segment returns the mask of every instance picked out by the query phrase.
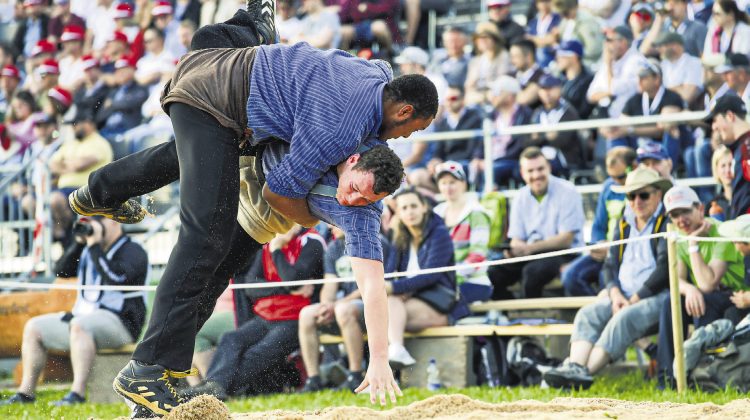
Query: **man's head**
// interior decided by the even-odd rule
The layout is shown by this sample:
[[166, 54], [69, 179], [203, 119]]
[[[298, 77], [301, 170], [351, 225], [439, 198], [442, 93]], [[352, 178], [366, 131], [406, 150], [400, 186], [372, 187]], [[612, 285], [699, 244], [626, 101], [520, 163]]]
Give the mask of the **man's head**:
[[644, 221], [648, 220], [657, 210], [662, 199], [664, 191], [668, 190], [672, 185], [671, 181], [660, 176], [657, 172], [652, 169], [644, 167], [639, 167], [627, 175], [624, 185], [616, 185], [612, 186], [612, 192], [625, 194], [627, 203], [633, 211], [637, 219]]
[[156, 1], [153, 6], [151, 10], [151, 14], [153, 19], [154, 26], [162, 31], [166, 29], [171, 22], [173, 18], [173, 8], [169, 1]]
[[115, 69], [114, 78], [117, 85], [120, 86], [126, 85], [134, 80], [135, 73], [136, 69], [136, 61], [132, 57], [124, 56], [116, 60], [115, 65]]
[[43, 110], [47, 113], [54, 115], [64, 115], [73, 104], [73, 94], [68, 90], [59, 86], [55, 86], [47, 91], [49, 102], [46, 104], [51, 108]]
[[94, 85], [99, 79], [101, 75], [101, 70], [99, 66], [99, 60], [92, 55], [86, 55], [81, 58], [83, 63], [84, 77], [85, 80], [88, 85]]
[[53, 10], [53, 16], [67, 16], [70, 12], [70, 0], [55, 0]]
[[60, 37], [60, 41], [63, 47], [63, 52], [66, 54], [71, 54], [77, 56], [80, 54], [83, 49], [83, 45], [85, 38], [85, 30], [83, 27], [76, 25], [67, 25], [64, 29]]
[[521, 153], [519, 161], [521, 175], [524, 181], [529, 187], [532, 193], [536, 196], [541, 196], [547, 193], [549, 182], [549, 177], [551, 172], [551, 168], [549, 163], [538, 147], [528, 147]]
[[51, 88], [57, 85], [58, 83], [60, 72], [59, 65], [57, 61], [53, 59], [48, 59], [41, 63], [36, 69], [37, 74], [40, 76], [40, 86], [41, 90], [46, 90]]
[[463, 109], [464, 103], [464, 90], [463, 86], [456, 85], [454, 86], [450, 86], [446, 92], [445, 102], [448, 112], [454, 113], [459, 113]]
[[710, 123], [713, 130], [718, 132], [723, 143], [728, 145], [734, 143], [738, 137], [748, 131], [749, 126], [745, 119], [747, 112], [747, 108], [743, 100], [735, 94], [729, 93], [719, 98], [704, 121]]
[[448, 202], [454, 202], [460, 199], [467, 190], [468, 187], [466, 174], [461, 164], [454, 161], [447, 161], [437, 165], [435, 169], [435, 180], [438, 186], [439, 191]]
[[654, 42], [654, 46], [658, 49], [661, 59], [671, 61], [677, 61], [684, 53], [684, 39], [679, 33], [666, 31], [658, 36]]
[[465, 53], [464, 49], [467, 43], [467, 35], [460, 27], [450, 27], [443, 31], [442, 38], [443, 46], [445, 49], [448, 57], [455, 58], [463, 57]]
[[6, 93], [7, 97], [11, 97], [13, 92], [15, 92], [18, 87], [20, 83], [20, 71], [15, 65], [9, 64], [0, 69], [0, 90]]
[[97, 130], [93, 115], [91, 111], [81, 107], [76, 113], [72, 121], [73, 128], [76, 139], [82, 140]]
[[645, 60], [642, 64], [638, 72], [638, 79], [639, 91], [647, 93], [653, 99], [661, 86], [661, 70], [659, 64], [651, 60]]
[[516, 96], [521, 90], [520, 84], [517, 79], [507, 75], [503, 75], [496, 79], [491, 85], [489, 95], [489, 100], [492, 106], [496, 109], [506, 108], [511, 106], [516, 103]]
[[561, 99], [563, 82], [560, 78], [550, 74], [545, 74], [540, 78], [539, 85], [540, 88], [539, 93], [539, 97], [545, 109], [548, 110], [557, 107]]
[[606, 166], [606, 171], [609, 177], [618, 185], [624, 185], [627, 175], [635, 168], [637, 155], [635, 150], [629, 147], [623, 146], [616, 146], [609, 150], [606, 156], [605, 162]]
[[426, 129], [432, 122], [438, 112], [438, 96], [436, 87], [426, 76], [415, 75], [401, 75], [384, 86], [383, 95], [383, 116], [379, 136], [383, 140], [401, 137], [409, 137], [413, 132]]
[[727, 55], [726, 60], [722, 65], [715, 67], [714, 72], [722, 75], [723, 79], [730, 88], [738, 92], [744, 91], [750, 79], [750, 61], [745, 54], [732, 53]]
[[580, 41], [574, 40], [569, 40], [561, 42], [556, 52], [556, 61], [560, 70], [564, 72], [571, 69], [574, 69], [581, 66], [581, 61], [583, 54], [583, 46]]
[[519, 71], [523, 72], [531, 68], [535, 63], [535, 55], [536, 47], [532, 41], [524, 39], [525, 40], [520, 40], [513, 43], [510, 48], [510, 60], [513, 66]]
[[150, 53], [155, 55], [159, 54], [163, 51], [164, 47], [164, 32], [156, 28], [150, 28], [145, 31], [143, 38], [144, 43], [146, 50]]
[[633, 39], [633, 33], [629, 27], [621, 25], [605, 31], [605, 46], [615, 60], [619, 60], [630, 49]]
[[664, 195], [664, 202], [665, 210], [676, 227], [684, 234], [688, 234], [698, 229], [703, 225], [704, 219], [704, 207], [695, 191], [688, 187], [684, 186], [674, 186]]
[[552, 0], [552, 9], [562, 16], [566, 18], [572, 18], [573, 14], [578, 8], [578, 0]]
[[655, 11], [651, 4], [642, 2], [636, 4], [632, 7], [628, 22], [633, 31], [634, 32], [640, 34], [650, 29], [654, 23]]
[[348, 159], [337, 166], [339, 181], [336, 197], [340, 204], [346, 206], [364, 206], [378, 201], [397, 190], [404, 178], [404, 170], [400, 159], [391, 149], [385, 146], [378, 146], [359, 154], [351, 155]]
[[670, 178], [673, 164], [671, 159], [661, 144], [654, 142], [650, 142], [643, 145], [637, 149], [637, 158], [639, 165], [655, 170], [662, 178]]
[[411, 46], [406, 48], [393, 60], [397, 65], [398, 63], [401, 74], [406, 75], [413, 74], [424, 75], [429, 64], [429, 54], [421, 48]]
[[126, 34], [120, 31], [114, 31], [107, 41], [105, 49], [105, 53], [110, 57], [118, 57], [124, 54], [128, 49], [129, 42]]
[[505, 20], [510, 16], [511, 10], [511, 0], [488, 0], [487, 4], [488, 10], [488, 16], [491, 21], [496, 22], [501, 22]]
[[190, 48], [193, 36], [196, 30], [196, 25], [190, 19], [186, 19], [181, 21], [177, 31], [177, 36], [182, 46], [189, 50]]
[[747, 238], [747, 241], [742, 241], [734, 242], [735, 248], [746, 257], [750, 256], [750, 214], [746, 214], [740, 216], [733, 220], [722, 223], [718, 228], [718, 232], [721, 236], [731, 238]]
[[666, 0], [665, 5], [665, 9], [668, 13], [669, 17], [674, 21], [679, 22], [683, 21], [687, 17], [688, 5], [686, 0]]
[[44, 12], [46, 8], [46, 1], [40, 0], [23, 0], [23, 9], [26, 16], [35, 19], [41, 16]]

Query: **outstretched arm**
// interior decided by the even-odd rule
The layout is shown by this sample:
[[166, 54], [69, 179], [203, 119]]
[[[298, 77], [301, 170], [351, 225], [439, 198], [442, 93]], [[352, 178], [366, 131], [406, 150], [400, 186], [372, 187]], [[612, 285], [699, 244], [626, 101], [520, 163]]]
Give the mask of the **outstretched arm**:
[[379, 396], [381, 405], [386, 405], [386, 393], [390, 395], [391, 401], [396, 403], [396, 395], [402, 396], [401, 391], [393, 376], [388, 360], [388, 339], [387, 335], [388, 319], [388, 307], [384, 276], [384, 269], [381, 261], [352, 257], [351, 264], [354, 275], [364, 303], [364, 311], [370, 354], [370, 361], [365, 379], [355, 392], [360, 392], [370, 385], [370, 399], [373, 404]]

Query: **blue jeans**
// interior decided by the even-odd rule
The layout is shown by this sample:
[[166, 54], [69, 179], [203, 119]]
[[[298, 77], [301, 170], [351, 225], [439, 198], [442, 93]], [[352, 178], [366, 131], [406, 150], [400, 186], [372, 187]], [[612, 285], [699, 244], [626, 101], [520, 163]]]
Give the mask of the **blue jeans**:
[[685, 150], [694, 146], [694, 140], [691, 134], [683, 125], [679, 127], [680, 132], [679, 137], [674, 137], [669, 134], [669, 132], [665, 132], [662, 139], [662, 145], [672, 161], [675, 169], [681, 159], [685, 162], [686, 166], [690, 164], [685, 160], [686, 155]]
[[[670, 296], [666, 295], [662, 300], [661, 310], [659, 317], [659, 328], [657, 352], [658, 374], [659, 387], [664, 387], [673, 377], [673, 363], [674, 357], [672, 320]], [[685, 309], [685, 299], [681, 296], [681, 302], [683, 321], [683, 338], [687, 333], [688, 324], [686, 321], [691, 320], [696, 328], [707, 325], [716, 320], [724, 317], [724, 312], [735, 305], [728, 298], [732, 295], [727, 291], [718, 291], [704, 294], [703, 295], [705, 302], [705, 314], [701, 317], [693, 318], [688, 315]]]
[[493, 290], [492, 286], [473, 283], [465, 282], [459, 285], [459, 289], [462, 297], [467, 303], [488, 301], [491, 298]]
[[600, 283], [600, 275], [603, 263], [595, 260], [589, 255], [581, 255], [571, 262], [562, 274], [562, 283], [567, 296], [595, 296], [597, 292], [591, 285], [594, 283]]

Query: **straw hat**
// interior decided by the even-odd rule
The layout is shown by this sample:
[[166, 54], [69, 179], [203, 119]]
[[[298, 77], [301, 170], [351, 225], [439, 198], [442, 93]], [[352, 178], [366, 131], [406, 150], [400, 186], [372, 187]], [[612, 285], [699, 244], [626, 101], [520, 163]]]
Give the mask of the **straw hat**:
[[628, 174], [624, 186], [614, 185], [611, 188], [613, 192], [625, 194], [644, 188], [648, 186], [652, 186], [665, 192], [672, 187], [672, 183], [669, 179], [663, 178], [654, 170], [645, 167], [639, 167]]

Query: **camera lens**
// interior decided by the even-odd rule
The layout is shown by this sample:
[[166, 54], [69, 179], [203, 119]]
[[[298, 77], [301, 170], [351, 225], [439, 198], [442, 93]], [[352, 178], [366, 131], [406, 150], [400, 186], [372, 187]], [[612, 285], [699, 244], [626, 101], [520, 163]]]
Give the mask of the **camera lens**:
[[72, 230], [74, 235], [79, 236], [88, 236], [93, 234], [93, 227], [89, 223], [85, 222], [78, 221], [74, 223]]

